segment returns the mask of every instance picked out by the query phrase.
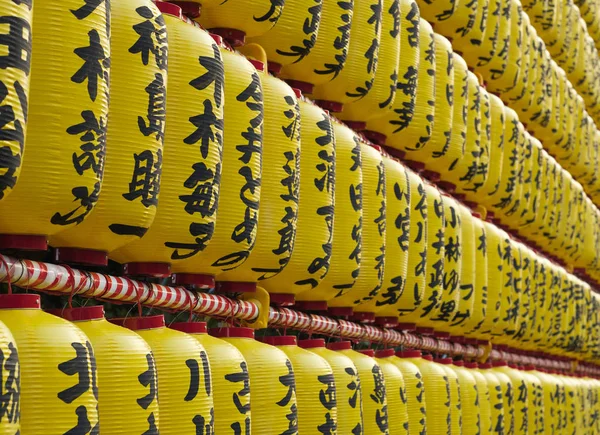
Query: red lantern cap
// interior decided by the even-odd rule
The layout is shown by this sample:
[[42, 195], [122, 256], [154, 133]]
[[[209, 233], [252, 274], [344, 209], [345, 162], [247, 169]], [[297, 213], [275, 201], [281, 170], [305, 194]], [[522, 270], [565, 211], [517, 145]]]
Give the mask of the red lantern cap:
[[104, 308], [101, 304], [97, 306], [93, 306], [73, 308], [69, 308], [52, 310], [48, 311], [50, 313], [63, 318], [72, 322], [84, 321], [97, 320], [104, 319]]
[[156, 2], [156, 6], [157, 6], [161, 13], [171, 15], [181, 19], [183, 18], [183, 13], [181, 7], [169, 2], [159, 1], [160, 2]]
[[464, 364], [466, 368], [473, 369], [477, 369], [479, 366], [477, 362], [465, 362]]
[[138, 317], [119, 318], [107, 319], [112, 323], [125, 327], [132, 330], [140, 330], [155, 329], [165, 327], [165, 320], [163, 315], [156, 315], [158, 316]]
[[207, 334], [207, 326], [206, 322], [181, 322], [175, 323], [170, 325], [169, 328], [173, 329], [190, 334]]
[[435, 361], [437, 363], [445, 365], [451, 365], [453, 362], [451, 358], [436, 358]]
[[378, 358], [386, 358], [394, 356], [395, 352], [393, 349], [384, 349], [376, 352], [375, 355]]
[[350, 341], [340, 341], [338, 342], [333, 342], [328, 344], [327, 347], [328, 349], [336, 351], [343, 350], [348, 350], [352, 348], [351, 343]]
[[401, 358], [421, 358], [423, 353], [419, 350], [406, 350], [404, 351], [400, 351], [396, 353], [397, 356]]
[[223, 327], [221, 328], [212, 328], [208, 330], [209, 334], [214, 337], [221, 338], [244, 338], [255, 339], [254, 332], [253, 328], [241, 327]]
[[275, 346], [296, 346], [297, 344], [297, 340], [295, 336], [272, 336], [268, 338], [270, 338], [270, 343], [268, 344], [271, 344]]
[[375, 355], [375, 351], [372, 349], [363, 349], [365, 350], [360, 350], [359, 353], [363, 354], [370, 357], [374, 357]]
[[8, 294], [6, 295], [0, 295], [0, 309], [41, 309], [41, 305], [40, 296], [36, 294]]
[[480, 363], [479, 366], [480, 369], [488, 369], [492, 368], [492, 364], [488, 363]]
[[326, 340], [318, 338], [320, 339], [313, 339], [299, 340], [298, 342], [298, 346], [305, 349], [316, 348], [324, 348], [325, 346], [325, 341]]
[[503, 367], [508, 366], [508, 363], [506, 361], [502, 360], [498, 361], [493, 361], [492, 364], [493, 367]]
[[535, 366], [531, 364], [527, 364], [529, 365], [525, 365], [523, 369], [526, 371], [531, 371], [536, 370]]
[[432, 355], [425, 355], [423, 356], [422, 357], [422, 358], [428, 361], [433, 361], [433, 359]]
[[460, 367], [464, 367], [465, 365], [464, 361], [462, 360], [458, 360], [453, 362], [454, 365]]

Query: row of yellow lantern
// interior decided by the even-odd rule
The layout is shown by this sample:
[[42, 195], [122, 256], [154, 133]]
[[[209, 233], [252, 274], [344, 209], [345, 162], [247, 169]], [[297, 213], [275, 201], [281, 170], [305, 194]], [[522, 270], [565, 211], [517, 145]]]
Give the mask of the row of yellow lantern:
[[[594, 105], [598, 78], [594, 75], [597, 53], [589, 36], [577, 25], [566, 25], [572, 18], [579, 23], [577, 7], [564, 6], [565, 14], [557, 13], [558, 9], [563, 12], [563, 5], [555, 6], [546, 2], [529, 2], [522, 8], [520, 3], [507, 0], [493, 5], [485, 3], [464, 3], [454, 6], [454, 2], [419, 2], [424, 17], [434, 23], [437, 31], [451, 39], [454, 50], [462, 55], [469, 66], [483, 77], [488, 90], [498, 94], [504, 103], [516, 110], [526, 126], [544, 146], [581, 184], [594, 201], [598, 201], [597, 176], [598, 131], [594, 123], [595, 110]], [[534, 23], [540, 24], [539, 32], [555, 32], [551, 45], [546, 45], [530, 22], [530, 17], [523, 8], [535, 15]], [[563, 25], [552, 25], [564, 21]]]
[[162, 316], [105, 320], [100, 306], [55, 311], [56, 317], [41, 311], [37, 295], [11, 295], [0, 298], [0, 318], [10, 329], [2, 327], [2, 379], [4, 404], [0, 418], [0, 434], [29, 433], [97, 433], [100, 427], [105, 434], [144, 433], [217, 433], [228, 432], [249, 434], [302, 433], [407, 434], [412, 432], [453, 433], [509, 432], [517, 434], [538, 433], [600, 433], [593, 411], [598, 406], [599, 381], [546, 373], [532, 367], [508, 368], [505, 363], [481, 364], [422, 356], [417, 350], [395, 354], [394, 350], [354, 352], [349, 342], [333, 342], [326, 349], [323, 338], [299, 341], [293, 336], [264, 337], [263, 343], [255, 340], [253, 330], [246, 328], [217, 328], [208, 335], [204, 323], [180, 323], [166, 329]]
[[596, 73], [600, 60], [594, 39], [588, 32], [588, 28], [578, 6], [573, 2], [558, 3], [554, 4], [531, 1], [523, 2], [523, 8], [529, 16], [539, 35], [545, 43], [548, 51], [557, 64], [563, 68], [570, 80], [585, 101], [591, 116], [596, 121], [600, 119], [600, 113], [597, 106], [596, 99], [600, 90], [600, 76]]
[[600, 5], [596, 0], [576, 0], [574, 3], [579, 9], [581, 16], [586, 23], [588, 32], [592, 38], [597, 49], [600, 47], [600, 17], [598, 16], [598, 12]]

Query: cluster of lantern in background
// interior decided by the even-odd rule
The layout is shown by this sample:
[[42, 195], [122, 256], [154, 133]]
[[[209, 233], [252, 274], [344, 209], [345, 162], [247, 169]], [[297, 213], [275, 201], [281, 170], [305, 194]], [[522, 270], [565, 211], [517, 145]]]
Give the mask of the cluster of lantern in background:
[[[600, 299], [591, 286], [600, 279], [599, 143], [597, 98], [600, 87], [598, 52], [576, 5], [518, 1], [474, 2], [394, 0], [213, 1], [67, 0], [61, 2], [1, 0], [4, 55], [0, 57], [0, 248], [5, 252], [45, 252], [50, 244], [56, 262], [104, 267], [110, 259], [123, 265], [125, 274], [149, 279], [172, 277], [177, 284], [238, 294], [265, 287], [272, 303], [451, 338], [591, 362], [600, 356]], [[224, 328], [217, 333], [240, 349], [235, 357], [211, 352], [208, 342], [234, 353], [233, 348], [205, 334], [198, 341], [165, 327], [161, 319], [127, 318], [120, 323], [138, 331], [143, 339], [103, 320], [97, 308], [64, 314], [84, 331], [41, 312], [35, 297], [6, 296], [0, 316], [16, 337], [4, 339], [3, 386], [12, 392], [0, 418], [0, 434], [18, 431], [18, 380], [22, 380], [22, 433], [98, 434], [98, 405], [103, 432], [118, 431], [134, 418], [121, 410], [128, 381], [102, 375], [116, 366], [138, 382], [134, 400], [143, 418], [139, 433], [236, 433], [250, 433], [250, 388], [252, 392], [252, 433], [365, 433], [399, 433], [427, 421], [429, 431], [483, 431], [491, 421], [494, 430], [545, 433], [599, 433], [598, 382], [525, 369], [436, 363], [408, 353], [417, 369], [385, 350], [375, 359], [335, 343], [335, 357], [318, 342], [302, 344], [320, 348], [312, 353], [296, 347], [293, 337], [268, 338], [275, 347], [253, 341], [249, 330]], [[136, 341], [117, 350], [105, 341], [121, 337]], [[196, 333], [201, 326], [190, 322], [183, 330]], [[45, 406], [58, 409], [49, 415], [36, 411]], [[429, 402], [414, 388], [424, 384]], [[48, 423], [50, 416], [62, 421], [64, 428]], [[490, 420], [471, 422], [479, 414]], [[22, 375], [18, 376], [17, 347]]]
[[125, 318], [105, 320], [102, 305], [42, 312], [38, 295], [7, 295], [0, 297], [0, 319], [10, 330], [0, 323], [0, 346], [3, 399], [0, 417], [0, 433], [73, 434], [193, 434], [325, 434], [494, 433], [526, 434], [531, 433], [600, 433], [600, 380], [528, 367], [507, 366], [506, 361], [488, 364], [420, 355], [421, 351], [368, 350], [354, 351], [349, 341], [333, 341], [327, 345], [323, 339], [296, 340], [295, 336], [265, 336], [258, 342], [251, 328], [234, 327], [214, 328], [208, 335], [205, 322], [176, 323], [166, 328], [163, 316]]

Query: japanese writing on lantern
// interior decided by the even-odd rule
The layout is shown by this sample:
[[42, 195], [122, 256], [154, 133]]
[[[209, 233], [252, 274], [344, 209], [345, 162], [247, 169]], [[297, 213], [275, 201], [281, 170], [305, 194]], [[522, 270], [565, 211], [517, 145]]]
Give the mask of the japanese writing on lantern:
[[258, 22], [262, 22], [267, 21], [272, 23], [276, 23], [279, 19], [283, 10], [285, 4], [285, 0], [270, 0], [270, 7], [268, 11], [262, 16], [258, 17], [254, 16], [254, 20]]
[[[173, 249], [171, 259], [185, 259], [193, 257], [205, 249], [214, 232], [214, 216], [217, 210], [219, 189], [221, 177], [221, 165], [220, 160], [214, 167], [210, 167], [203, 161], [197, 161], [191, 165], [191, 173], [182, 186], [190, 192], [179, 196], [179, 200], [184, 204], [183, 208], [186, 213], [200, 219], [189, 224], [189, 234], [193, 238], [193, 242], [176, 242], [170, 241], [165, 243], [166, 247]], [[214, 110], [221, 107], [224, 77], [224, 73], [219, 50], [217, 46], [213, 44], [213, 56], [199, 56], [199, 63], [206, 72], [189, 83], [191, 87], [198, 91], [204, 91], [210, 84], [214, 86], [213, 97], [215, 108], [212, 100], [208, 98], [203, 101], [203, 113], [190, 117], [189, 121], [194, 129], [183, 141], [186, 145], [198, 145], [199, 155], [202, 159], [207, 159], [214, 147], [220, 157], [222, 153], [224, 121]]]
[[160, 73], [155, 73], [155, 79], [144, 89], [148, 95], [148, 107], [146, 117], [138, 116], [138, 126], [141, 133], [145, 136], [154, 135], [157, 141], [162, 144], [164, 140], [166, 113], [166, 89], [163, 75]]
[[285, 176], [280, 182], [284, 189], [284, 193], [279, 196], [286, 204], [284, 209], [285, 213], [280, 220], [284, 225], [278, 230], [279, 238], [279, 246], [271, 251], [279, 257], [278, 263], [278, 267], [272, 268], [253, 268], [253, 270], [262, 274], [260, 280], [268, 278], [278, 273], [286, 266], [290, 259], [292, 254], [296, 233], [296, 227], [299, 197], [300, 179], [300, 149], [298, 145], [300, 138], [299, 119], [300, 121], [300, 109], [298, 100], [289, 95], [284, 97], [285, 104], [286, 109], [283, 113], [289, 124], [282, 126], [282, 131], [291, 144], [294, 149], [283, 152], [285, 163], [282, 168]]
[[[244, 142], [235, 147], [241, 154], [239, 158], [246, 166], [240, 168], [239, 173], [245, 180], [239, 195], [242, 202], [246, 208], [243, 221], [237, 225], [231, 235], [231, 239], [236, 243], [245, 243], [252, 245], [254, 241], [258, 222], [259, 195], [261, 183], [260, 174], [253, 174], [253, 167], [247, 165], [255, 159], [262, 160], [263, 122], [264, 116], [262, 87], [258, 73], [254, 72], [250, 84], [236, 98], [238, 102], [245, 103], [247, 109], [253, 112], [253, 117], [249, 122], [247, 129], [240, 134]], [[247, 248], [224, 256], [216, 261], [213, 265], [228, 270], [235, 268], [244, 262], [248, 257], [250, 252]]]
[[351, 408], [356, 409], [357, 407], [360, 411], [360, 420], [353, 429], [352, 432], [353, 435], [363, 435], [362, 420], [362, 397], [361, 384], [359, 376], [355, 367], [346, 367], [345, 370], [346, 374], [350, 376], [350, 381], [345, 387], [351, 392], [351, 396], [349, 397], [348, 402]]
[[278, 49], [276, 49], [276, 52], [281, 55], [295, 58], [294, 63], [302, 61], [310, 52], [314, 46], [316, 41], [321, 17], [322, 4], [322, 0], [312, 0], [315, 4], [307, 9], [309, 16], [305, 18], [302, 30], [305, 36], [301, 44], [303, 45], [293, 45], [288, 48], [287, 51]]
[[[76, 355], [73, 359], [63, 362], [58, 365], [58, 370], [69, 377], [77, 375], [77, 383], [74, 385], [58, 393], [57, 396], [64, 404], [72, 404], [83, 395], [91, 390], [97, 402], [98, 396], [98, 390], [95, 358], [91, 344], [87, 341], [85, 344], [74, 342], [70, 345], [75, 351]], [[77, 417], [77, 425], [63, 435], [100, 435], [99, 423], [97, 420], [97, 409], [93, 411], [92, 422], [90, 422], [89, 410], [83, 404], [76, 408], [75, 413]], [[92, 426], [93, 420], [96, 420], [96, 424]]]
[[403, 101], [401, 107], [397, 108], [394, 108], [394, 112], [398, 117], [389, 121], [391, 125], [397, 126], [393, 133], [396, 133], [408, 127], [414, 116], [416, 99], [416, 95], [418, 76], [418, 69], [411, 65], [407, 69], [402, 78], [402, 80], [398, 80], [397, 85], [397, 91], [408, 97], [408, 101]]
[[22, 120], [18, 115], [7, 99], [9, 95], [9, 88], [0, 80], [0, 142], [15, 142], [19, 145], [17, 149], [7, 145], [0, 147], [0, 200], [4, 197], [6, 190], [15, 186], [17, 181], [16, 173], [21, 164], [22, 154], [24, 146], [24, 125], [27, 115], [27, 96], [25, 90], [18, 81], [14, 82], [13, 87], [19, 101], [23, 115]]
[[[353, 281], [348, 283], [333, 285], [339, 291], [336, 297], [342, 295], [351, 288], [358, 277], [360, 272], [362, 241], [362, 215], [363, 185], [360, 183], [356, 185], [350, 185], [350, 201], [354, 211], [361, 214], [353, 227], [351, 236], [353, 241], [355, 242], [355, 246], [348, 258], [356, 263], [356, 267], [351, 274]], [[355, 135], [353, 139], [355, 143], [351, 153], [351, 158], [353, 163], [350, 169], [353, 173], [362, 168], [362, 160], [361, 147], [359, 138]]]
[[109, 81], [110, 59], [102, 46], [100, 35], [97, 30], [93, 29], [88, 32], [89, 42], [89, 46], [76, 48], [73, 52], [84, 61], [83, 65], [80, 68], [70, 79], [74, 82], [80, 84], [87, 80], [87, 89], [91, 101], [95, 101], [97, 97], [99, 81], [104, 81], [107, 87]]
[[[141, 385], [149, 390], [145, 396], [137, 399], [137, 403], [142, 409], [147, 410], [154, 401], [158, 401], [158, 390], [157, 373], [154, 358], [151, 352], [146, 355], [147, 370], [138, 375], [138, 381]], [[148, 424], [148, 430], [141, 435], [159, 435], [159, 431], [157, 425], [156, 417], [152, 411], [147, 418]]]
[[250, 428], [251, 422], [249, 414], [250, 410], [250, 383], [249, 374], [246, 361], [242, 361], [240, 364], [240, 372], [225, 375], [225, 379], [232, 383], [242, 383], [242, 387], [240, 390], [233, 394], [233, 401], [236, 408], [241, 415], [244, 416], [244, 420], [243, 427], [241, 422], [237, 421], [231, 424], [231, 427], [234, 432], [234, 435], [250, 435]]
[[364, 56], [367, 60], [366, 71], [371, 77], [363, 83], [365, 85], [356, 87], [353, 92], [346, 92], [346, 96], [360, 99], [366, 96], [374, 84], [375, 72], [377, 69], [382, 17], [382, 11], [383, 7], [382, 0], [379, 0], [369, 6], [373, 12], [367, 23], [372, 26], [375, 34], [370, 46], [365, 53]]
[[0, 57], [0, 69], [5, 70], [8, 68], [14, 68], [22, 71], [29, 76], [31, 61], [31, 46], [32, 42], [31, 35], [32, 35], [30, 23], [26, 20], [17, 16], [2, 16], [0, 19], [0, 24], [3, 28], [8, 27], [8, 33], [0, 34], [0, 45], [2, 48], [1, 53], [6, 53]]
[[[195, 358], [190, 358], [184, 361], [190, 372], [190, 382], [187, 394], [183, 401], [190, 402], [196, 399], [201, 387], [205, 388], [204, 389], [203, 397], [210, 397], [212, 394], [212, 384], [210, 366], [208, 356], [203, 349], [199, 355], [199, 360]], [[192, 420], [196, 428], [196, 435], [214, 435], [214, 409], [211, 407], [209, 411], [210, 418], [199, 414], [194, 416]], [[202, 385], [201, 384], [201, 375], [202, 377]]]
[[[428, 235], [426, 221], [427, 223], [427, 200], [425, 187], [423, 183], [419, 183], [417, 187], [418, 197], [419, 199], [416, 203], [414, 209], [414, 215], [417, 220], [417, 233], [415, 236], [414, 242], [423, 246], [423, 250], [419, 253], [420, 257], [420, 261], [416, 264], [414, 272], [415, 276], [425, 276], [426, 272], [427, 258], [427, 241]], [[414, 293], [415, 295], [419, 293], [418, 289], [419, 283], [415, 281]], [[420, 220], [418, 217], [417, 212], [420, 216]]]
[[[71, 10], [71, 13], [80, 20], [82, 20], [88, 17], [95, 12], [100, 5], [106, 1], [104, 0], [83, 0], [84, 4], [79, 9], [75, 10]], [[108, 5], [105, 5], [105, 9], [109, 7]]]
[[290, 360], [286, 360], [286, 365], [288, 373], [279, 377], [280, 384], [287, 388], [287, 393], [280, 401], [276, 402], [277, 405], [285, 408], [291, 403], [288, 414], [286, 414], [286, 418], [288, 421], [288, 429], [278, 435], [293, 435], [298, 433], [298, 427], [297, 408], [295, 396], [296, 388], [294, 371]]
[[[318, 154], [319, 160], [315, 168], [324, 176], [314, 179], [314, 185], [319, 191], [328, 193], [329, 204], [321, 207], [317, 210], [317, 214], [323, 218], [327, 226], [328, 236], [327, 241], [322, 245], [323, 255], [315, 257], [309, 266], [308, 271], [311, 276], [320, 272], [319, 278], [323, 278], [329, 270], [332, 252], [334, 209], [333, 199], [335, 182], [335, 151], [333, 145], [334, 140], [333, 131], [333, 127], [328, 116], [323, 113], [322, 115], [323, 119], [315, 124], [323, 132], [323, 136], [316, 137], [315, 142], [321, 147], [331, 147], [331, 153], [326, 149], [319, 150]], [[320, 280], [313, 278], [296, 281], [295, 285], [308, 285], [312, 288], [316, 288]]]
[[314, 72], [320, 75], [326, 75], [333, 74], [332, 80], [337, 77], [344, 67], [346, 61], [348, 48], [350, 39], [350, 35], [352, 20], [353, 0], [337, 0], [337, 6], [341, 9], [341, 13], [340, 17], [343, 24], [337, 28], [339, 35], [334, 39], [333, 48], [337, 53], [334, 57], [336, 63], [325, 63], [322, 69], [315, 69]]
[[[81, 114], [83, 121], [68, 128], [67, 133], [74, 136], [81, 135], [79, 138], [82, 143], [80, 147], [81, 154], [73, 153], [73, 162], [74, 168], [79, 175], [83, 175], [86, 171], [91, 170], [95, 175], [97, 179], [101, 180], [103, 175], [106, 145], [107, 120], [101, 115], [98, 119], [92, 110], [84, 110]], [[102, 181], [97, 181], [91, 193], [87, 186], [76, 187], [71, 190], [75, 202], [79, 202], [76, 208], [66, 214], [56, 213], [51, 217], [51, 223], [62, 226], [81, 223], [94, 207], [98, 199]]]
[[372, 369], [372, 374], [374, 382], [374, 387], [373, 391], [370, 395], [370, 399], [375, 403], [379, 405], [375, 415], [375, 421], [381, 433], [388, 433], [388, 416], [386, 396], [386, 390], [383, 372], [382, 371], [379, 365], [375, 364]]
[[6, 417], [7, 423], [12, 424], [20, 422], [20, 365], [17, 350], [13, 342], [8, 342], [7, 346], [8, 350], [7, 354], [0, 348], [0, 425]]
[[144, 65], [148, 65], [150, 60], [150, 55], [154, 56], [154, 61], [157, 67], [162, 70], [167, 70], [168, 50], [168, 44], [167, 31], [164, 19], [161, 13], [157, 11], [156, 16], [152, 9], [146, 6], [141, 6], [136, 9], [136, 13], [146, 20], [133, 26], [133, 30], [139, 35], [139, 39], [129, 48], [129, 52], [133, 54], [141, 54], [142, 61]]
[[160, 189], [160, 182], [162, 163], [162, 151], [158, 149], [155, 156], [150, 150], [146, 150], [138, 154], [133, 154], [134, 162], [134, 169], [132, 179], [129, 185], [129, 192], [121, 195], [129, 201], [133, 201], [137, 199], [141, 199], [141, 203], [147, 208], [158, 205], [158, 197]]
[[[406, 187], [404, 190], [398, 182], [394, 182], [394, 198], [400, 202], [407, 205], [401, 210], [394, 220], [394, 224], [396, 229], [400, 230], [400, 236], [397, 237], [396, 241], [403, 252], [407, 252], [410, 239], [410, 182], [404, 171], [404, 177], [406, 181]], [[390, 279], [391, 286], [388, 286], [380, 296], [376, 303], [377, 306], [388, 305], [394, 305], [400, 298], [404, 291], [405, 280], [402, 275], [398, 275]]]
[[324, 435], [333, 435], [337, 433], [337, 426], [336, 421], [332, 416], [331, 410], [335, 409], [337, 405], [337, 399], [334, 375], [331, 373], [329, 374], [321, 375], [317, 377], [318, 381], [325, 386], [325, 389], [321, 389], [319, 392], [319, 401], [326, 411], [325, 417], [325, 421], [317, 427], [318, 432]]

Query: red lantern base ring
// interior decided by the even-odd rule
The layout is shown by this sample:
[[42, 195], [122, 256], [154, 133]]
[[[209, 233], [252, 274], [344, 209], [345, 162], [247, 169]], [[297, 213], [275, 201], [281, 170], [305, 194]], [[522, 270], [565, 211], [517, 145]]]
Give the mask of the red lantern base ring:
[[367, 139], [377, 145], [384, 146], [386, 142], [387, 136], [381, 133], [375, 131], [369, 130], [365, 130], [362, 132]]
[[237, 282], [225, 281], [221, 281], [216, 283], [215, 290], [219, 293], [252, 293], [256, 292], [257, 282]]
[[211, 28], [208, 32], [216, 34], [220, 36], [229, 44], [233, 47], [239, 47], [245, 45], [246, 34], [242, 31], [237, 29], [225, 28]]
[[123, 273], [128, 276], [139, 276], [159, 278], [168, 278], [171, 274], [171, 268], [169, 263], [136, 262], [124, 264], [124, 268]]
[[295, 307], [302, 311], [327, 311], [327, 301], [295, 301]]
[[77, 264], [91, 266], [108, 266], [108, 252], [102, 251], [79, 248], [64, 248], [56, 248], [54, 254], [54, 259], [56, 263]]
[[351, 317], [352, 320], [363, 323], [374, 323], [375, 321], [375, 314], [370, 312], [354, 312], [352, 316]]
[[353, 315], [353, 308], [351, 307], [329, 307], [327, 311], [328, 314], [334, 316], [345, 317], [349, 317]]
[[181, 273], [173, 273], [173, 283], [176, 285], [186, 285], [193, 286], [197, 288], [206, 289], [211, 289], [215, 287], [215, 281], [214, 276], [205, 274]]
[[375, 323], [380, 326], [382, 327], [389, 328], [396, 328], [399, 324], [398, 319], [397, 317], [389, 316], [382, 316], [380, 317], [375, 317]]
[[31, 251], [46, 251], [48, 248], [46, 236], [38, 235], [22, 235], [0, 234], [0, 250], [8, 250]]
[[315, 100], [315, 103], [323, 109], [328, 111], [330, 112], [337, 113], [342, 112], [343, 108], [343, 104], [338, 102], [325, 100]]
[[270, 302], [276, 306], [285, 307], [293, 306], [295, 303], [295, 298], [293, 294], [288, 294], [270, 293]]
[[417, 328], [415, 324], [413, 323], [398, 323], [396, 329], [404, 331], [416, 331]]

